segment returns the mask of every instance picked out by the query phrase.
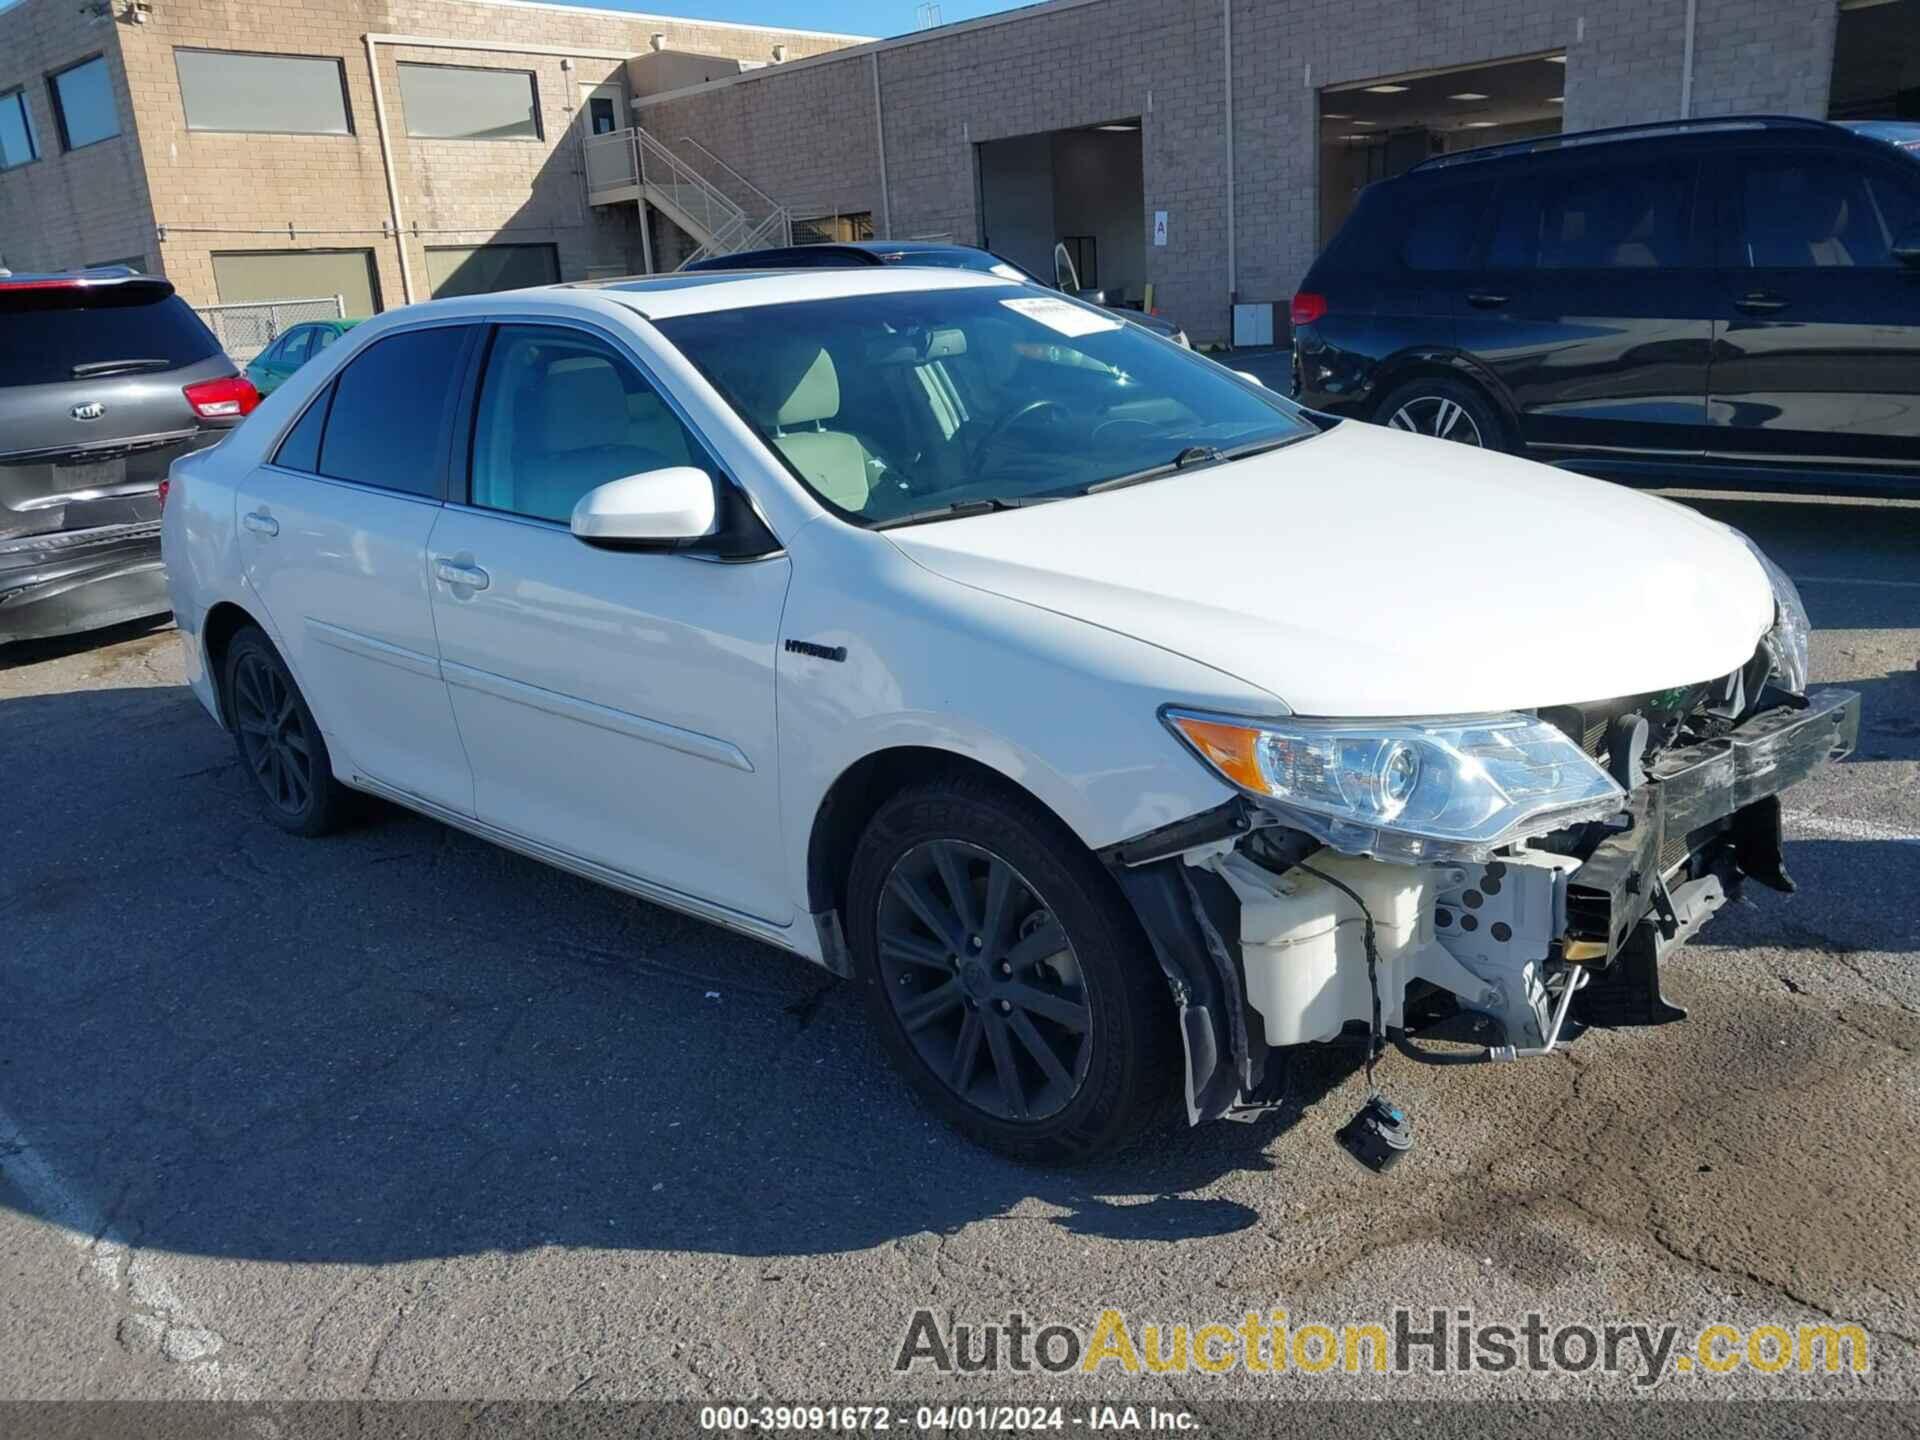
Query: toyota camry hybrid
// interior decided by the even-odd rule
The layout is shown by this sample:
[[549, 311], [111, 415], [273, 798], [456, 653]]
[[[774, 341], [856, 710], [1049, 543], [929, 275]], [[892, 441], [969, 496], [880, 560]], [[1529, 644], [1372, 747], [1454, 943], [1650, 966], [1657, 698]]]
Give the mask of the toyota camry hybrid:
[[[979, 273], [882, 268], [672, 276], [479, 296], [398, 309], [358, 327], [295, 373], [221, 444], [175, 461], [163, 504], [163, 548], [193, 690], [235, 741], [273, 822], [315, 837], [339, 825], [364, 791], [627, 892], [784, 947], [858, 984], [887, 1050], [930, 1104], [973, 1137], [1025, 1158], [1070, 1159], [1113, 1147], [1183, 1097], [1188, 1121], [1251, 1116], [1285, 1101], [1289, 1051], [1341, 1044], [1370, 1066], [1387, 1039], [1464, 1010], [1498, 1026], [1486, 1060], [1550, 1052], [1593, 1026], [1656, 1025], [1685, 1015], [1662, 995], [1661, 967], [1746, 880], [1785, 891], [1779, 793], [1855, 744], [1858, 695], [1807, 687], [1808, 621], [1791, 581], [1736, 530], [1670, 502], [1512, 457], [1318, 414], [1076, 298]], [[1376, 1095], [1340, 1138], [1375, 1169], [1405, 1152], [1408, 1120]]]

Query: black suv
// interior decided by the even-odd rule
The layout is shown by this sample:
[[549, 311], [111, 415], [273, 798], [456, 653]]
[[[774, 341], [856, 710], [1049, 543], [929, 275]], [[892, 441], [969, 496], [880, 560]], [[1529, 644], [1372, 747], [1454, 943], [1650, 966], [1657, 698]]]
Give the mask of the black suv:
[[1434, 158], [1368, 190], [1293, 299], [1293, 394], [1314, 409], [1499, 448], [1604, 476], [1863, 492], [1920, 488], [1920, 125], [1882, 122], [1847, 125], [1780, 117], [1734, 117], [1547, 137]]
[[258, 392], [237, 370], [208, 328], [167, 282], [119, 266], [54, 274], [25, 275], [0, 271], [0, 643], [72, 633], [169, 610], [159, 545], [160, 485], [173, 458], [216, 442], [259, 402]]

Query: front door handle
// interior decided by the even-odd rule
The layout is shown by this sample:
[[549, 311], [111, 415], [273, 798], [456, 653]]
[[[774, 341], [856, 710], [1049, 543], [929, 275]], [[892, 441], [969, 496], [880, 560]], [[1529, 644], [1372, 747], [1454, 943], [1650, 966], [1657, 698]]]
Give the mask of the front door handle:
[[1468, 293], [1466, 297], [1469, 303], [1477, 308], [1486, 309], [1498, 308], [1510, 302], [1510, 294], [1476, 291]]
[[442, 582], [452, 586], [463, 586], [476, 590], [487, 589], [491, 581], [488, 572], [478, 566], [458, 564], [450, 560], [440, 559], [435, 563], [435, 573]]
[[1752, 292], [1738, 299], [1734, 302], [1737, 307], [1750, 313], [1767, 313], [1781, 310], [1787, 307], [1789, 303], [1785, 298], [1765, 292]]
[[269, 514], [262, 512], [250, 512], [243, 516], [242, 523], [247, 530], [265, 537], [277, 536], [279, 529], [278, 522]]

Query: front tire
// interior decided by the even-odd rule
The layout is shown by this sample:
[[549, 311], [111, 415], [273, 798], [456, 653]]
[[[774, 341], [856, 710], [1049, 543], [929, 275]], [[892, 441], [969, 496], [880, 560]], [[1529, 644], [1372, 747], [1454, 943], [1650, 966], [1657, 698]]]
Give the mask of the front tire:
[[1166, 986], [1136, 920], [1094, 858], [1041, 807], [1012, 789], [973, 776], [956, 776], [907, 788], [884, 803], [871, 820], [853, 856], [848, 893], [849, 939], [871, 1019], [896, 1066], [935, 1110], [967, 1136], [1018, 1159], [1043, 1162], [1079, 1161], [1113, 1148], [1143, 1127], [1172, 1095], [1171, 1046], [1176, 1024]]
[[227, 709], [243, 770], [253, 779], [269, 819], [284, 830], [307, 837], [320, 837], [340, 827], [346, 817], [350, 794], [334, 777], [330, 757], [322, 733], [286, 665], [263, 632], [253, 626], [236, 633], [227, 651], [225, 674]]
[[1395, 388], [1377, 407], [1372, 418], [1376, 424], [1490, 450], [1509, 449], [1506, 427], [1485, 393], [1466, 383], [1442, 377], [1420, 378]]

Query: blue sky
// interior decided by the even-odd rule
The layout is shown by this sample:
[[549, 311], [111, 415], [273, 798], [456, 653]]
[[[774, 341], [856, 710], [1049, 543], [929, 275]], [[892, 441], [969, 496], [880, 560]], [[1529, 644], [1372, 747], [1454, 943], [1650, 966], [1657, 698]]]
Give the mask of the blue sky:
[[[623, 8], [648, 13], [885, 37], [909, 32], [918, 28], [918, 0], [585, 0], [598, 8]], [[938, 0], [943, 24], [1018, 7], [1009, 0]]]

